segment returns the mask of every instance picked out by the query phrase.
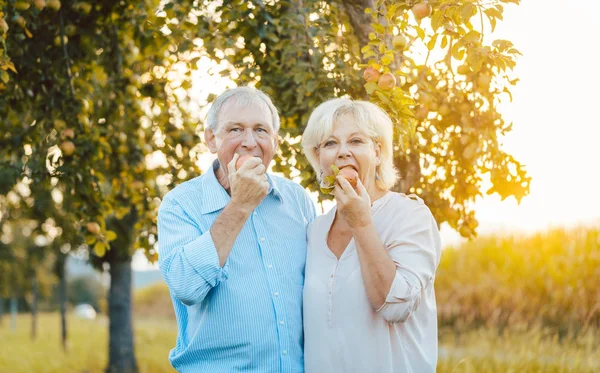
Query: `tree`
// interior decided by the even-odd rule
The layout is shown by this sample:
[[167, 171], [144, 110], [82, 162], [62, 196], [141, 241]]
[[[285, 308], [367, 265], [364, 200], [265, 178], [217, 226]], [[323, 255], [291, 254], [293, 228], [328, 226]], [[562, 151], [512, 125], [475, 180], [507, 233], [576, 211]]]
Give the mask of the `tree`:
[[[109, 262], [112, 279], [109, 300], [110, 330], [110, 351], [107, 371], [129, 372], [136, 371], [131, 320], [131, 255], [138, 248], [146, 248], [149, 258], [157, 257], [151, 245], [156, 241], [155, 212], [162, 195], [177, 182], [198, 174], [195, 146], [200, 142], [194, 131], [195, 123], [186, 106], [187, 99], [173, 80], [167, 79], [178, 67], [177, 47], [161, 30], [166, 18], [155, 16], [159, 1], [130, 3], [114, 1], [104, 1], [95, 3], [53, 0], [38, 8], [27, 1], [0, 1], [3, 22], [11, 25], [7, 32], [2, 28], [0, 115], [3, 119], [0, 140], [0, 195], [7, 195], [17, 188], [27, 189], [35, 205], [27, 205], [30, 216], [36, 203], [51, 203], [37, 218], [39, 225], [48, 220], [62, 231], [51, 248], [64, 254], [70, 250], [90, 248], [96, 264]], [[156, 151], [161, 152], [166, 160], [157, 166], [146, 163]], [[161, 185], [157, 180], [167, 180]]]
[[[298, 139], [312, 109], [322, 101], [344, 95], [356, 98], [367, 98], [386, 109], [396, 124], [396, 146], [395, 163], [401, 175], [396, 191], [416, 193], [424, 198], [440, 224], [446, 222], [465, 237], [474, 237], [478, 223], [471, 205], [478, 195], [497, 193], [504, 199], [512, 195], [519, 201], [528, 193], [530, 180], [521, 164], [501, 149], [499, 140], [512, 128], [496, 110], [499, 100], [510, 98], [509, 87], [518, 81], [508, 76], [519, 53], [508, 40], [485, 40], [485, 29], [502, 19], [503, 3], [519, 4], [519, 0], [473, 1], [449, 0], [430, 1], [430, 16], [414, 15], [413, 7], [426, 8], [428, 3], [415, 0], [392, 2], [366, 0], [327, 2], [298, 0], [289, 2], [248, 2], [226, 1], [217, 6], [205, 3], [199, 9], [197, 32], [211, 58], [231, 64], [230, 72], [240, 84], [253, 84], [271, 94], [282, 113], [282, 129], [285, 140], [280, 151], [276, 169], [289, 176], [299, 174], [304, 185], [316, 191], [315, 176], [301, 152]], [[382, 74], [391, 73], [399, 83], [394, 88], [384, 89], [375, 82], [365, 82], [360, 78], [369, 66]], [[484, 178], [490, 178], [492, 187], [482, 191]]]

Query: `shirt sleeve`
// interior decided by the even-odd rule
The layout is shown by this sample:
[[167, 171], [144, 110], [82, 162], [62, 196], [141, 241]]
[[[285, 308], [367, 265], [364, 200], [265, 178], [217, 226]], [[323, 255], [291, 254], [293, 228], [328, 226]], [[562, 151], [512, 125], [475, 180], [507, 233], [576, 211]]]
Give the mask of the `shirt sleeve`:
[[407, 321], [411, 315], [419, 306], [425, 295], [425, 290], [433, 285], [435, 273], [439, 260], [441, 249], [441, 242], [437, 224], [430, 211], [420, 200], [418, 205], [407, 215], [401, 214], [398, 219], [392, 218], [393, 223], [389, 225], [389, 240], [385, 241], [388, 252], [396, 264], [396, 273], [385, 302], [377, 311], [388, 321], [392, 323]]
[[309, 224], [315, 219], [317, 215], [314, 201], [310, 198], [309, 194], [302, 187], [301, 189], [301, 197], [303, 201], [303, 211], [308, 224]]
[[172, 294], [185, 305], [193, 305], [202, 302], [210, 290], [221, 282], [227, 279], [228, 262], [221, 268], [217, 251], [209, 230], [202, 233], [196, 223], [190, 218], [176, 201], [165, 198], [161, 204], [158, 214], [158, 241], [159, 253], [158, 260], [160, 270]]

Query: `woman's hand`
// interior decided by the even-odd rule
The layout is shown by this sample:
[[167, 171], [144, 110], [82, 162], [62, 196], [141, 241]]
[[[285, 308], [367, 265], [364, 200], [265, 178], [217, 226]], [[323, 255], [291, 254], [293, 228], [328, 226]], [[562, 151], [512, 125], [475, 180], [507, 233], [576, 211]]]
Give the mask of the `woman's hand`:
[[372, 223], [371, 206], [371, 201], [368, 193], [360, 180], [357, 180], [356, 191], [344, 177], [338, 175], [336, 179], [336, 183], [334, 191], [334, 195], [337, 203], [337, 208], [341, 216], [348, 225], [353, 228], [362, 228]]

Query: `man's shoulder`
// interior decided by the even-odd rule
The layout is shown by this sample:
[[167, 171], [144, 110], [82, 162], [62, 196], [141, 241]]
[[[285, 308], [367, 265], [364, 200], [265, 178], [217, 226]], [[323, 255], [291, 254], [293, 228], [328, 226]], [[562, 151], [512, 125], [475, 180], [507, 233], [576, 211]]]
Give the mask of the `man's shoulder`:
[[186, 195], [195, 191], [197, 192], [199, 187], [201, 186], [206, 175], [203, 174], [186, 181], [178, 185], [167, 193], [163, 198], [163, 201], [169, 200], [170, 201], [176, 201], [186, 196]]

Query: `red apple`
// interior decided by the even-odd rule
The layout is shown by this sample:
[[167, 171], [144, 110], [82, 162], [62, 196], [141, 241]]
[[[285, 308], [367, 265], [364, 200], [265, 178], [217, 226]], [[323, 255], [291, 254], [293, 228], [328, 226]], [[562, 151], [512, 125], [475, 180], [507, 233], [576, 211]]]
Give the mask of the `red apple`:
[[366, 68], [364, 72], [363, 77], [367, 82], [372, 82], [376, 83], [379, 79], [380, 75], [380, 72], [374, 68], [370, 66]]
[[252, 158], [253, 158], [253, 156], [249, 154], [246, 154], [239, 157], [236, 163], [236, 170], [239, 170], [242, 165], [247, 161]]
[[414, 5], [412, 8], [412, 11], [414, 15], [417, 20], [420, 20], [431, 15], [432, 9], [432, 7], [426, 1]]
[[394, 88], [396, 84], [396, 80], [395, 76], [391, 73], [384, 73], [380, 78], [378, 82], [378, 86], [383, 90], [390, 90]]
[[355, 188], [357, 184], [358, 180], [358, 175], [357, 171], [350, 167], [345, 167], [341, 169], [340, 168], [339, 174], [337, 174], [342, 176]]

